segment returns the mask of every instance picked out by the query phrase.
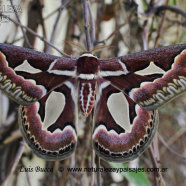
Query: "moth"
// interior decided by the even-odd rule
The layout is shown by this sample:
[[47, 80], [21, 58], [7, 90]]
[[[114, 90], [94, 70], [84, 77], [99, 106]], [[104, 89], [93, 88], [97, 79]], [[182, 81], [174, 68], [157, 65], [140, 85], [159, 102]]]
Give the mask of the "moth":
[[[92, 111], [93, 117], [93, 122], [92, 141], [95, 152], [103, 159], [108, 161], [123, 162], [129, 161], [140, 155], [150, 144], [156, 131], [158, 123], [158, 113], [156, 109], [168, 101], [172, 99], [186, 90], [186, 45], [181, 45], [169, 46], [145, 51], [120, 57], [116, 57], [111, 59], [100, 59], [88, 52], [83, 54], [78, 58], [67, 58], [44, 54], [30, 49], [4, 44], [0, 44], [0, 89], [12, 99], [20, 105], [19, 110], [19, 125], [25, 140], [35, 153], [40, 157], [49, 160], [61, 160], [70, 156], [76, 148], [77, 142], [77, 128], [79, 114], [86, 119]], [[113, 114], [108, 103], [114, 95], [121, 96], [121, 103], [124, 98], [128, 112], [124, 122], [128, 122], [131, 129], [127, 130], [122, 127], [119, 120]], [[120, 111], [115, 102], [111, 101], [116, 113]], [[150, 66], [157, 70], [149, 71]]]

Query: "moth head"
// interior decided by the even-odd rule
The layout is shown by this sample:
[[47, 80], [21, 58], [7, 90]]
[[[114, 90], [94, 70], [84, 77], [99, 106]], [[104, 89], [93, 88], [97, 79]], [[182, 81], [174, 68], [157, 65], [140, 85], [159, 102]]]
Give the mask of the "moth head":
[[96, 74], [98, 71], [98, 61], [97, 57], [90, 53], [85, 53], [81, 55], [77, 61], [77, 73], [80, 74]]

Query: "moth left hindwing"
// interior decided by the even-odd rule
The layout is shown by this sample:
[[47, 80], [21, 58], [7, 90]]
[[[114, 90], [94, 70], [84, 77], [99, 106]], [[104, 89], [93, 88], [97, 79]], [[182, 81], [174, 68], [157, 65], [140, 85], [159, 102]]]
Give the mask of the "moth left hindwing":
[[77, 141], [76, 127], [77, 123], [77, 106], [74, 99], [71, 94], [71, 89], [65, 84], [51, 92], [35, 103], [29, 106], [20, 106], [19, 111], [19, 124], [23, 135], [28, 144], [34, 151], [37, 155], [45, 159], [50, 160], [64, 159], [68, 157], [75, 149]]

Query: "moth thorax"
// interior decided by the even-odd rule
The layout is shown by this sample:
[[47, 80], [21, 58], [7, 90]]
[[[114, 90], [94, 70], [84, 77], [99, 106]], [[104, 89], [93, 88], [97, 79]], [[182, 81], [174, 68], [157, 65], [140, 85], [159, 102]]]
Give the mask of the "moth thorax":
[[80, 109], [83, 116], [88, 117], [88, 116], [91, 112], [93, 108], [95, 100], [95, 95], [96, 81], [94, 80], [81, 80], [80, 82], [80, 86], [79, 91], [80, 89], [79, 96]]
[[83, 54], [77, 61], [77, 73], [80, 74], [94, 74], [98, 72], [98, 59], [94, 56], [91, 54]]

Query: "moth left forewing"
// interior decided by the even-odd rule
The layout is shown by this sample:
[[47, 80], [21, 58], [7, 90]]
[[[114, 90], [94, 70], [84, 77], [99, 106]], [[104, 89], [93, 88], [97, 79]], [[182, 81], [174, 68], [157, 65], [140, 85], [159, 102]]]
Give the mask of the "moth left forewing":
[[[19, 104], [25, 105], [29, 105], [41, 98], [45, 95], [52, 89], [61, 84], [70, 77], [74, 73], [75, 65], [76, 60], [73, 59], [61, 58], [55, 56], [49, 55], [29, 49], [24, 48], [5, 44], [0, 44], [0, 89], [12, 99]], [[60, 73], [60, 76], [55, 72], [57, 68]]]
[[[100, 85], [99, 88], [97, 99], [95, 107], [94, 119], [93, 142], [94, 148], [96, 152], [101, 158], [109, 161], [122, 162], [126, 162], [134, 159], [146, 149], [151, 142], [154, 135], [156, 131], [158, 122], [158, 116], [157, 111], [149, 111], [145, 110], [135, 103], [129, 98], [105, 81], [105, 82]], [[115, 98], [112, 98], [114, 94]], [[125, 108], [128, 108], [127, 112]], [[119, 114], [120, 111], [123, 114]], [[114, 99], [117, 98], [118, 96], [118, 100]]]
[[20, 106], [19, 111], [19, 125], [21, 129], [23, 135], [25, 139], [28, 144], [39, 157], [49, 160], [61, 160], [66, 158], [70, 156], [75, 149], [77, 141], [76, 127], [77, 123], [77, 102], [76, 98], [72, 98], [72, 91], [73, 83], [69, 81], [68, 82], [51, 92], [35, 103], [29, 106]]
[[[101, 61], [100, 69], [103, 78], [109, 80], [114, 86], [123, 91], [134, 101], [144, 108], [152, 110], [157, 108], [168, 101], [172, 99], [186, 90], [186, 45], [174, 45], [176, 46], [162, 47], [164, 48], [154, 49], [150, 50], [114, 59]], [[109, 72], [112, 66], [114, 67], [112, 73]], [[123, 69], [123, 73], [121, 73], [121, 69]]]

